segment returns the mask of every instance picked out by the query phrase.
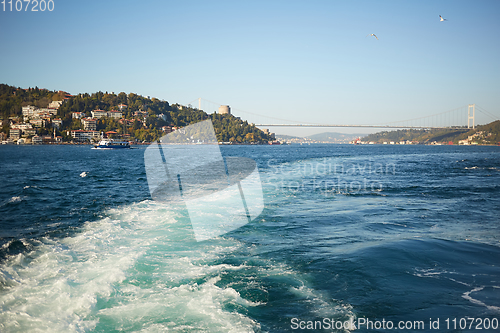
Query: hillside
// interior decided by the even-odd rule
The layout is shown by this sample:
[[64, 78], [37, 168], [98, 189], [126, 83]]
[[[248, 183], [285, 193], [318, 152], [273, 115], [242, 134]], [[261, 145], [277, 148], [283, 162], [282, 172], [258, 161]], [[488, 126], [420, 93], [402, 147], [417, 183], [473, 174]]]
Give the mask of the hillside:
[[[4, 134], [2, 139], [9, 138], [11, 127], [22, 128], [30, 127], [29, 131], [22, 130], [23, 137], [29, 138], [35, 135], [52, 135], [54, 131], [66, 141], [73, 141], [68, 131], [84, 129], [82, 119], [75, 117], [75, 113], [82, 112], [82, 118], [86, 117], [90, 118], [93, 111], [107, 111], [109, 115], [115, 113], [117, 117], [106, 116], [95, 120], [95, 131], [116, 132], [116, 136], [133, 140], [150, 142], [158, 139], [168, 131], [207, 119], [211, 119], [219, 142], [248, 143], [265, 143], [271, 140], [270, 136], [249, 123], [229, 114], [208, 114], [201, 110], [176, 104], [171, 105], [169, 102], [132, 93], [127, 94], [123, 92], [117, 94], [105, 92], [87, 93], [72, 95], [62, 91], [51, 91], [37, 87], [25, 89], [15, 87], [0, 83], [0, 118], [2, 125], [0, 132]], [[23, 114], [23, 108], [32, 105], [35, 109], [46, 108], [47, 113], [40, 112], [41, 115], [29, 117]], [[57, 110], [48, 108], [53, 101], [61, 101]]]
[[280, 141], [298, 140], [304, 139], [305, 138], [294, 136], [282, 134], [276, 134], [276, 138]]
[[352, 140], [359, 137], [363, 136], [363, 134], [349, 134], [333, 132], [326, 132], [317, 134], [311, 135], [306, 137], [310, 139], [321, 142], [342, 143], [347, 143]]
[[409, 141], [415, 143], [427, 144], [436, 142], [437, 143], [468, 144], [500, 144], [500, 119], [489, 124], [476, 126], [474, 130], [465, 128], [459, 129], [421, 129], [423, 130], [408, 129], [392, 131], [384, 131], [362, 137], [361, 141], [379, 143]]
[[300, 137], [280, 134], [276, 134], [276, 138], [281, 142], [294, 143], [337, 143], [339, 144], [348, 143], [354, 139], [360, 137], [360, 134], [350, 134], [330, 132], [321, 133], [312, 135], [304, 137]]

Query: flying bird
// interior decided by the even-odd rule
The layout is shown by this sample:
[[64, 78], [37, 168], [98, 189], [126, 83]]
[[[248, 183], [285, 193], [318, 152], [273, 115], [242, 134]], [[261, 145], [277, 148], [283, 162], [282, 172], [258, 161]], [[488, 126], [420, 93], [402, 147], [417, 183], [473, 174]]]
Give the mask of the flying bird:
[[81, 176], [82, 178], [87, 176], [87, 172], [83, 172], [80, 174], [80, 178]]
[[448, 20], [444, 18], [443, 18], [440, 14], [439, 17], [441, 22]]
[[370, 34], [365, 37], [371, 36], [373, 36], [378, 40], [379, 40], [377, 36], [374, 34]]

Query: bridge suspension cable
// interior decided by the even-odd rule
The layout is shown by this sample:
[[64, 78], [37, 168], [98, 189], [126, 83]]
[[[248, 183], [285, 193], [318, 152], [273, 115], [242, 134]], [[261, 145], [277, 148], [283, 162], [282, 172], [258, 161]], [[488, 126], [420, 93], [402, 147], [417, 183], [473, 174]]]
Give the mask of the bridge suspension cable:
[[[464, 108], [467, 106], [463, 106], [450, 110], [449, 110], [432, 115], [419, 117], [414, 118], [405, 120], [388, 122], [387, 125], [407, 123], [415, 124], [419, 123], [419, 127], [449, 127], [451, 126], [440, 126], [437, 124], [439, 121], [439, 117], [446, 119], [446, 115], [450, 115], [451, 113], [455, 112], [455, 123], [452, 127], [459, 127], [460, 120], [457, 115], [459, 115], [458, 111], [463, 111], [463, 114], [465, 114]], [[423, 122], [427, 119], [432, 120], [432, 124], [429, 125]], [[453, 118], [453, 115], [450, 117]], [[444, 122], [447, 123], [447, 121]], [[434, 121], [435, 118], [435, 123]]]
[[500, 119], [500, 117], [495, 115], [480, 107], [481, 106], [476, 105], [476, 110], [484, 114], [495, 121]]
[[[247, 111], [236, 108], [231, 109], [237, 113], [241, 113], [271, 120], [285, 122], [280, 124], [263, 122], [258, 123], [254, 121], [257, 126], [282, 127], [285, 126], [322, 127], [360, 127], [383, 128], [412, 128], [416, 129], [437, 128], [454, 128], [461, 129], [470, 127], [470, 119], [472, 119], [473, 127], [475, 126], [475, 116], [469, 114], [471, 105], [468, 105], [441, 112], [436, 114], [403, 120], [387, 122], [383, 124], [367, 125], [357, 125], [327, 124], [315, 123], [279, 118]], [[219, 106], [224, 105], [202, 98], [198, 98], [188, 103], [190, 104], [197, 102], [199, 110], [205, 110], [208, 114], [218, 110]], [[473, 104], [478, 111], [492, 119], [498, 120], [498, 117], [483, 109]], [[213, 105], [202, 109], [202, 102], [211, 104]]]

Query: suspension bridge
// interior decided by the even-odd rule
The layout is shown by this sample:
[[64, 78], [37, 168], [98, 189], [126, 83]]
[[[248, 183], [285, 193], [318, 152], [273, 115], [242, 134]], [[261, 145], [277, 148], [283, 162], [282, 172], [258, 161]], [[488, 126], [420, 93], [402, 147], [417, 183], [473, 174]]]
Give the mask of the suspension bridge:
[[[252, 123], [258, 127], [304, 127], [343, 128], [358, 128], [403, 129], [444, 129], [465, 130], [474, 129], [477, 123], [477, 118], [480, 114], [481, 122], [486, 123], [498, 120], [497, 116], [480, 107], [475, 104], [469, 104], [464, 106], [431, 115], [380, 124], [325, 124], [296, 121], [269, 116], [241, 110], [231, 107], [231, 113], [245, 116], [253, 119]], [[210, 113], [216, 112], [222, 104], [213, 102], [202, 98], [197, 98], [187, 105], [191, 107], [197, 103], [198, 109]]]

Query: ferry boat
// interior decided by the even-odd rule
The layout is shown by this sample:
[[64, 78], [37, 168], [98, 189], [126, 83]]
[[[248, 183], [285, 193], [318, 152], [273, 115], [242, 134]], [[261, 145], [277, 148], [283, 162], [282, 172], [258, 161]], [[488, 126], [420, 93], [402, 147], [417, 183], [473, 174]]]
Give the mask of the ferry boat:
[[91, 149], [124, 149], [131, 148], [129, 143], [128, 141], [124, 141], [107, 138], [104, 139], [104, 138], [99, 141], [97, 145], [93, 145], [95, 146]]

